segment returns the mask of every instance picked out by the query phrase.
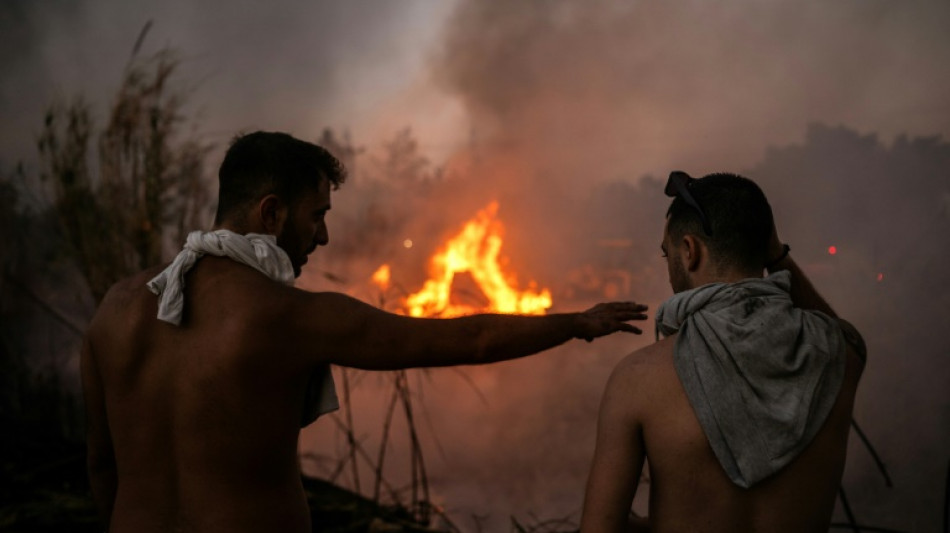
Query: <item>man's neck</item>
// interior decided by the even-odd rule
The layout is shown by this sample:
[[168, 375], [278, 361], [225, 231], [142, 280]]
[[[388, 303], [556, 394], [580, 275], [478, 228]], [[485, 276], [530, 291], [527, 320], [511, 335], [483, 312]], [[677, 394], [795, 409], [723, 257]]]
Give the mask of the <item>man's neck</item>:
[[734, 283], [751, 278], [763, 278], [762, 271], [757, 272], [737, 269], [725, 269], [720, 271], [704, 271], [694, 273], [691, 279], [691, 288], [695, 288], [701, 286], [713, 283]]
[[211, 229], [211, 231], [223, 230], [227, 230], [241, 235], [245, 235], [251, 233], [255, 233], [262, 234], [267, 232], [263, 228], [251, 227], [253, 226], [245, 223], [235, 223], [230, 220], [215, 224]]

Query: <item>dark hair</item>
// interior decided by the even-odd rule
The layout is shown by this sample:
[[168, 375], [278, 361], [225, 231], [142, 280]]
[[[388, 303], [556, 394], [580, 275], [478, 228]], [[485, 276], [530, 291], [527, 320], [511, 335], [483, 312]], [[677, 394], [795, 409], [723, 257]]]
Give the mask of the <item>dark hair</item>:
[[215, 223], [220, 223], [268, 194], [274, 194], [292, 206], [305, 190], [316, 189], [323, 180], [329, 180], [334, 190], [346, 180], [346, 171], [341, 162], [321, 146], [297, 139], [286, 133], [260, 131], [235, 137], [227, 152], [219, 170], [219, 197]]
[[711, 258], [717, 267], [737, 267], [748, 270], [761, 269], [767, 260], [766, 254], [773, 223], [771, 208], [763, 192], [753, 181], [735, 174], [715, 173], [691, 182], [689, 191], [703, 210], [711, 228], [711, 236], [705, 232], [698, 212], [679, 196], [674, 199], [667, 212], [669, 235], [676, 240], [687, 234], [693, 235], [702, 240], [710, 251]]

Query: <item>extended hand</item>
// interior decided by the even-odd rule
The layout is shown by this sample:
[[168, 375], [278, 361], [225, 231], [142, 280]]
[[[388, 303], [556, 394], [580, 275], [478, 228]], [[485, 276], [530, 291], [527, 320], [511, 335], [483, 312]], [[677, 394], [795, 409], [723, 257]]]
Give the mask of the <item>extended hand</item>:
[[634, 320], [645, 320], [648, 316], [643, 312], [647, 310], [647, 306], [633, 302], [612, 302], [599, 304], [577, 315], [577, 332], [574, 337], [585, 339], [589, 342], [595, 338], [621, 331], [639, 334], [643, 333], [640, 329], [627, 322]]

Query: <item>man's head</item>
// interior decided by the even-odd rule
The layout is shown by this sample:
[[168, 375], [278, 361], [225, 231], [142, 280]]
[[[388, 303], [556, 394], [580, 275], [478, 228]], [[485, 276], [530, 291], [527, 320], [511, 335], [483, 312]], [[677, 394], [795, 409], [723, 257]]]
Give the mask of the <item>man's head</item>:
[[216, 227], [227, 227], [239, 233], [268, 233], [276, 236], [278, 245], [288, 253], [297, 276], [308, 255], [318, 246], [329, 242], [324, 216], [330, 208], [330, 190], [338, 188], [346, 179], [346, 170], [340, 162], [324, 148], [295, 138], [285, 133], [256, 132], [236, 137], [228, 150], [219, 170], [219, 200], [215, 223]]
[[773, 225], [771, 209], [761, 189], [749, 179], [733, 174], [720, 173], [708, 175], [700, 179], [693, 179], [681, 172], [673, 172], [665, 192], [674, 199], [668, 210], [663, 246], [667, 258], [670, 280], [674, 292], [679, 292], [713, 281], [724, 281], [761, 276]]

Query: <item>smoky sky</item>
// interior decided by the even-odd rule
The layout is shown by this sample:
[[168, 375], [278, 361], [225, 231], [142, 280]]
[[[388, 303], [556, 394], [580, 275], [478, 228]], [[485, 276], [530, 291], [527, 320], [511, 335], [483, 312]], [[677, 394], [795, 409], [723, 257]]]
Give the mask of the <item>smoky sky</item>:
[[508, 3], [465, 1], [449, 22], [438, 78], [447, 89], [461, 95], [477, 133], [529, 152], [545, 169], [577, 179], [616, 178], [618, 173], [667, 171], [670, 167], [725, 170], [753, 164], [767, 146], [800, 140], [806, 124], [817, 120], [890, 136], [901, 133], [932, 134], [950, 132], [950, 43], [945, 30], [950, 22], [950, 3], [894, 1], [791, 2], [774, 0], [713, 3], [700, 1], [638, 2], [603, 0], [582, 3], [556, 0]]
[[91, 103], [100, 125], [140, 32], [148, 20], [153, 22], [140, 54], [145, 56], [167, 46], [175, 50], [182, 62], [176, 82], [187, 98], [189, 115], [197, 119], [196, 129], [207, 139], [222, 145], [237, 132], [258, 129], [289, 131], [305, 138], [315, 138], [324, 127], [361, 130], [359, 125], [370, 122], [392, 95], [412, 83], [421, 62], [414, 51], [431, 39], [450, 2], [439, 7], [423, 2], [250, 2], [138, 2], [104, 1], [73, 2], [13, 0], [0, 7], [0, 31], [2, 70], [0, 74], [0, 159], [6, 167], [34, 156], [34, 140], [42, 123], [42, 113], [50, 104], [68, 102], [78, 96]]

